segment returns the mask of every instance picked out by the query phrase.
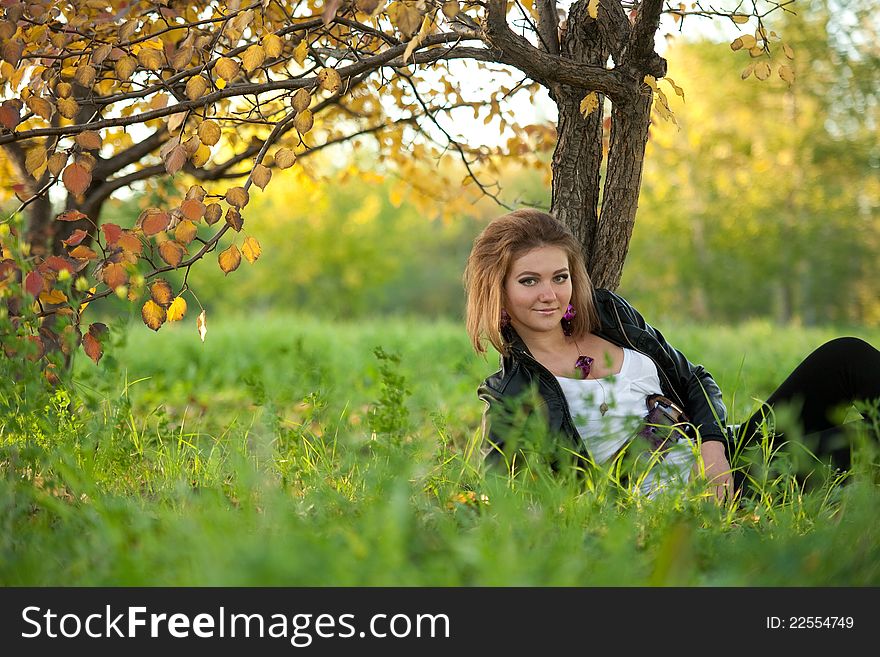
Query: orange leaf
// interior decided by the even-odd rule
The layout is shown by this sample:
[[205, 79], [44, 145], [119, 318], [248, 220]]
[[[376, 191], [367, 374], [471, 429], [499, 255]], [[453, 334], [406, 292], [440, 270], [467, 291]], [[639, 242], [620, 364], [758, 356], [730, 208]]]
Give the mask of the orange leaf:
[[166, 320], [166, 309], [151, 300], [147, 300], [142, 308], [142, 318], [145, 324], [154, 331], [158, 331], [161, 326]]
[[84, 230], [80, 229], [76, 229], [68, 238], [62, 241], [66, 246], [70, 247], [79, 245], [87, 236], [87, 234]]
[[74, 163], [67, 166], [62, 173], [62, 180], [64, 185], [71, 194], [78, 195], [83, 194], [90, 185], [92, 178], [91, 173], [83, 166], [77, 163]]
[[233, 244], [227, 249], [220, 253], [218, 257], [218, 261], [221, 269], [227, 274], [235, 270], [239, 267], [241, 260], [241, 254], [236, 246]]
[[102, 356], [103, 352], [100, 342], [90, 333], [86, 333], [82, 339], [83, 348], [86, 354], [97, 364]]
[[102, 281], [109, 286], [112, 290], [126, 284], [128, 280], [128, 276], [122, 265], [117, 263], [106, 263], [102, 269]]
[[150, 292], [152, 300], [158, 305], [164, 308], [168, 308], [171, 304], [174, 297], [170, 284], [166, 280], [158, 279], [150, 285]]
[[185, 247], [181, 244], [173, 240], [169, 240], [162, 243], [159, 247], [160, 255], [165, 262], [174, 267], [178, 266], [182, 260], [185, 253]]
[[55, 220], [59, 221], [72, 222], [87, 218], [88, 216], [77, 210], [69, 210], [58, 215]]
[[81, 244], [69, 252], [69, 255], [74, 258], [81, 259], [87, 259], [89, 260], [98, 258], [96, 252], [89, 248]]
[[143, 231], [146, 236], [152, 236], [166, 229], [170, 221], [170, 216], [168, 213], [156, 208], [148, 208], [141, 213], [140, 218], [140, 224]]
[[124, 231], [117, 239], [118, 246], [128, 253], [137, 254], [142, 253], [143, 245], [136, 235], [128, 231]]
[[107, 224], [102, 224], [101, 229], [104, 233], [107, 244], [111, 246], [115, 245], [123, 230], [118, 225], [111, 223], [105, 223]]
[[59, 272], [66, 269], [71, 275], [76, 272], [75, 266], [71, 262], [64, 258], [59, 256], [51, 256], [46, 259], [42, 266], [57, 272]]
[[188, 199], [181, 202], [180, 210], [184, 216], [192, 221], [198, 221], [203, 215], [205, 211], [205, 206], [199, 199]]

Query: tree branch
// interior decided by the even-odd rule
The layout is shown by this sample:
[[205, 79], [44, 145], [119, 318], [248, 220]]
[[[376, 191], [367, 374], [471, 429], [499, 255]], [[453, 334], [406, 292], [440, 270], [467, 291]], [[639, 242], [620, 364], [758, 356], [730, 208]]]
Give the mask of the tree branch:
[[614, 101], [624, 103], [636, 91], [631, 81], [614, 69], [610, 70], [601, 65], [590, 65], [574, 62], [566, 58], [550, 55], [534, 47], [525, 39], [513, 33], [507, 24], [506, 15], [508, 0], [488, 0], [488, 7], [485, 31], [487, 40], [498, 52], [494, 60], [517, 67], [537, 82], [550, 89], [556, 84], [564, 84], [583, 89], [596, 91], [606, 95]]

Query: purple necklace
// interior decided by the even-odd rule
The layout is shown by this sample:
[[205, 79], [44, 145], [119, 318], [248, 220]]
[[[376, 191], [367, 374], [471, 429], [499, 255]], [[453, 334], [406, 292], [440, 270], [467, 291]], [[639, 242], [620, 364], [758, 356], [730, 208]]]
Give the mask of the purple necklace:
[[575, 367], [580, 369], [582, 373], [582, 378], [587, 379], [591, 371], [591, 367], [594, 360], [593, 358], [585, 355], [579, 355], [575, 363]]
[[[575, 367], [581, 370], [583, 379], [587, 379], [591, 371], [591, 367], [594, 360], [592, 357], [581, 354], [576, 360]], [[595, 379], [602, 389], [603, 393], [603, 402], [600, 404], [599, 409], [602, 416], [605, 415], [609, 408], [604, 398], [605, 394], [605, 389], [599, 379]], [[576, 339], [575, 344], [579, 353], [581, 351]]]

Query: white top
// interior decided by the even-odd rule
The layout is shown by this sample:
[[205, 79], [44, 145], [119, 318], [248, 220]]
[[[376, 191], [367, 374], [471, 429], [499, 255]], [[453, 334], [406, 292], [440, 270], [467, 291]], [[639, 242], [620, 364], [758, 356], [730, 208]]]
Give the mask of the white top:
[[[620, 372], [600, 379], [576, 379], [557, 376], [576, 428], [593, 461], [599, 466], [610, 460], [641, 429], [647, 412], [646, 399], [649, 395], [660, 394], [661, 388], [657, 368], [650, 358], [634, 350], [625, 348]], [[695, 446], [691, 438], [683, 437], [660, 459], [651, 459], [637, 478], [635, 484], [642, 493], [652, 498], [660, 490], [686, 483], [696, 459]], [[600, 405], [604, 402], [609, 408], [603, 417], [600, 411]]]

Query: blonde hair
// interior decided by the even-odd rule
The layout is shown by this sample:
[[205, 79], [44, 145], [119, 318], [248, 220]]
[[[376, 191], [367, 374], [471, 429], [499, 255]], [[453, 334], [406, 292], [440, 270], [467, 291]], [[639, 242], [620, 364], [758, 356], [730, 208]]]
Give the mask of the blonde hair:
[[549, 214], [538, 210], [527, 208], [514, 211], [492, 220], [475, 239], [463, 277], [466, 293], [466, 329], [476, 353], [486, 353], [485, 338], [491, 343], [500, 354], [507, 355], [507, 344], [500, 327], [504, 283], [512, 262], [533, 249], [545, 246], [559, 247], [567, 253], [572, 286], [571, 303], [576, 312], [572, 321], [572, 332], [576, 337], [590, 332], [598, 326], [598, 316], [593, 303], [593, 286], [586, 269], [582, 247], [566, 225]]

